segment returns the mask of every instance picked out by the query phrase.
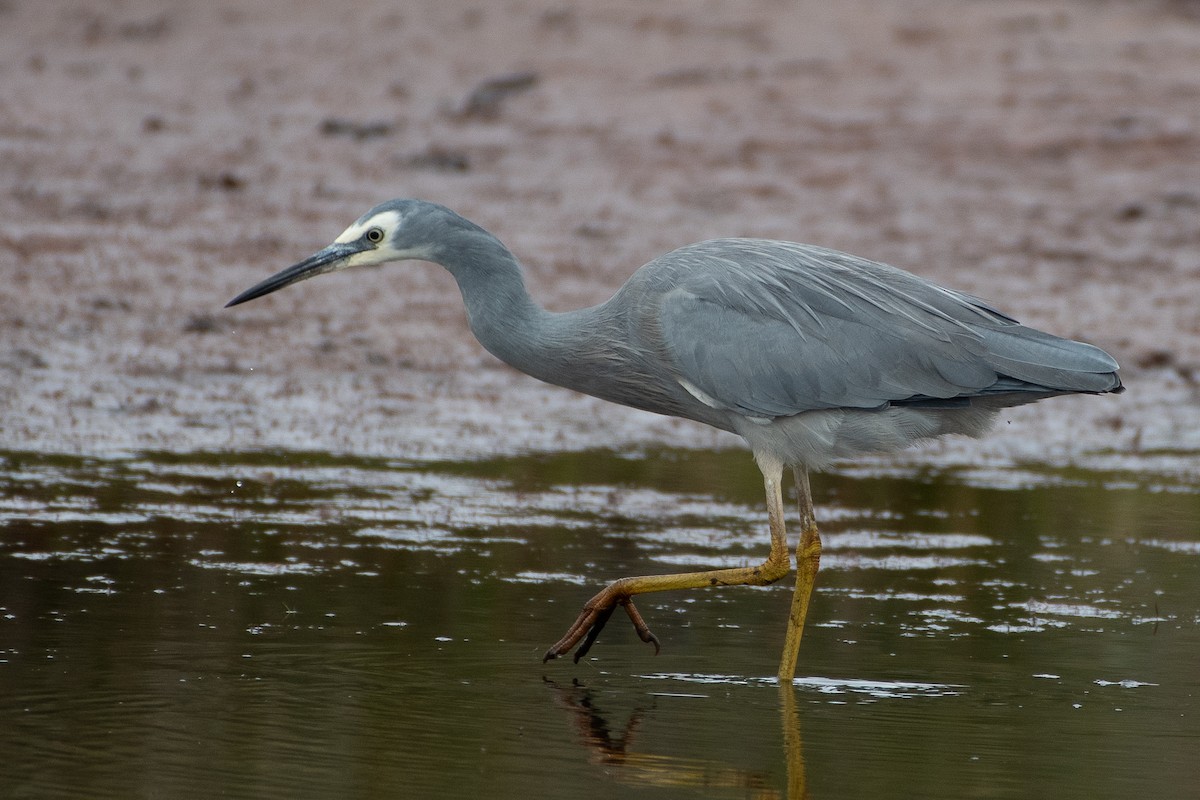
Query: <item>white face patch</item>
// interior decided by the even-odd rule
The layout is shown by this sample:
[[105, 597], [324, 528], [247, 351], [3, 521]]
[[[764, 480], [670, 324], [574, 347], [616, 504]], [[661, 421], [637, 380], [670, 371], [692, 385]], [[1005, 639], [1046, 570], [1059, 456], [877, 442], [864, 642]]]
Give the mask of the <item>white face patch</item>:
[[397, 246], [404, 240], [404, 233], [401, 229], [405, 218], [396, 210], [387, 210], [358, 221], [353, 224], [334, 240], [336, 244], [345, 244], [359, 242], [370, 229], [375, 228], [383, 231], [384, 237], [378, 244], [348, 257], [334, 269], [338, 270], [359, 266], [371, 266], [399, 260], [429, 260], [433, 250], [428, 246], [409, 247]]
[[399, 213], [393, 210], [382, 212], [364, 220], [357, 221], [335, 239], [335, 243], [346, 243], [359, 240], [369, 228], [377, 227], [385, 232], [385, 241], [392, 239], [392, 234], [401, 224], [403, 219]]

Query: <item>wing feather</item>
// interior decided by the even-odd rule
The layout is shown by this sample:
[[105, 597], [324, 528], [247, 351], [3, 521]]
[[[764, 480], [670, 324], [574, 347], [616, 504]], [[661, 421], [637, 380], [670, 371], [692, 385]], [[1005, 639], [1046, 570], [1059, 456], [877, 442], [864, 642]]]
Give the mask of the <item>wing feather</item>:
[[936, 285], [896, 268], [821, 248], [781, 242], [735, 239], [704, 242], [671, 253], [646, 266], [658, 288], [657, 326], [664, 352], [680, 378], [726, 409], [752, 416], [779, 417], [816, 409], [883, 407], [890, 403], [959, 398], [1023, 391], [1107, 391], [1119, 386], [1115, 362], [1100, 349], [1030, 329], [972, 297]]

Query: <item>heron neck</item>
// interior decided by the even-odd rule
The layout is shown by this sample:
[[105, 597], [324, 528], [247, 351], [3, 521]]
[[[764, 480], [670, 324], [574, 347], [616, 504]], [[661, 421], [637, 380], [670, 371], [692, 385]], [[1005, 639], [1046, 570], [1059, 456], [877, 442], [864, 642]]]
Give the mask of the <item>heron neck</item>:
[[573, 363], [569, 354], [576, 351], [571, 337], [579, 334], [582, 322], [569, 319], [578, 316], [586, 316], [589, 310], [553, 314], [542, 307], [528, 294], [521, 267], [514, 256], [497, 238], [481, 230], [463, 236], [462, 240], [447, 248], [439, 261], [455, 278], [461, 292], [472, 332], [487, 350], [510, 365], [537, 378], [561, 385], [570, 385], [568, 376], [580, 367]]

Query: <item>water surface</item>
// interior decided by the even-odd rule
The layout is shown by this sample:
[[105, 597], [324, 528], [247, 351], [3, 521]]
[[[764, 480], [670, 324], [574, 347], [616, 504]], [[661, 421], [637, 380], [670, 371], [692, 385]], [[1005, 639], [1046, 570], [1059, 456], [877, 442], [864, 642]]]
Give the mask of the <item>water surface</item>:
[[1193, 797], [1200, 782], [1200, 532], [1200, 489], [1169, 477], [1040, 468], [943, 472], [856, 470], [813, 477], [826, 549], [794, 688], [781, 691], [773, 682], [791, 584], [647, 596], [638, 604], [664, 645], [657, 658], [616, 616], [586, 661], [539, 659], [599, 585], [619, 575], [748, 564], [764, 558], [767, 539], [759, 476], [745, 453], [663, 452], [552, 454], [474, 463], [405, 463], [308, 453], [144, 454], [110, 460], [0, 453], [0, 797], [648, 797], [662, 798], [903, 797]]

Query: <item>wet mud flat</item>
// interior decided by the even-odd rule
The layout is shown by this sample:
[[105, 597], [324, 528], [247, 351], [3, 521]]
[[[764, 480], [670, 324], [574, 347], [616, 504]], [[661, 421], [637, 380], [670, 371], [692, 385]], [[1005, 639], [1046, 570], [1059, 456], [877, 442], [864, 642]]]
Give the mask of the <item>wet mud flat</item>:
[[471, 341], [453, 282], [435, 266], [412, 264], [325, 279], [232, 311], [220, 308], [234, 293], [323, 245], [361, 212], [383, 198], [406, 194], [444, 202], [496, 232], [527, 264], [532, 292], [552, 309], [602, 301], [641, 263], [682, 243], [728, 234], [810, 241], [896, 264], [985, 298], [1031, 325], [1094, 342], [1118, 356], [1130, 391], [1118, 398], [1053, 401], [1007, 416], [998, 436], [981, 445], [948, 443], [929, 456], [954, 461], [1048, 459], [1062, 464], [1098, 451], [1125, 457], [1200, 451], [1196, 372], [1200, 362], [1200, 163], [1200, 92], [1193, 69], [1200, 54], [1200, 23], [1189, 3], [839, 3], [828, 7], [740, 1], [697, 12], [690, 4], [618, 2], [583, 9], [547, 3], [351, 3], [335, 12], [321, 3], [219, 3], [193, 8], [148, 2], [39, 4], [14, 0], [0, 6], [0, 183], [0, 397], [5, 448], [83, 453], [284, 447], [399, 457], [442, 457], [654, 442], [727, 445], [698, 427], [605, 407], [514, 375]]

